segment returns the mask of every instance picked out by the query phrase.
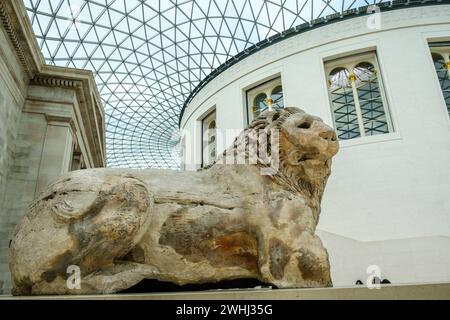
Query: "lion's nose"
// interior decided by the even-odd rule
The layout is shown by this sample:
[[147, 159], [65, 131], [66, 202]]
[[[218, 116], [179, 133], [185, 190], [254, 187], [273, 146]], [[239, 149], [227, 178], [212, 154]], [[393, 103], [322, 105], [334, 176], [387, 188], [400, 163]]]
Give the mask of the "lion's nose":
[[319, 133], [319, 136], [324, 139], [328, 141], [337, 141], [337, 137], [335, 131], [333, 130], [327, 129], [329, 130], [324, 130]]

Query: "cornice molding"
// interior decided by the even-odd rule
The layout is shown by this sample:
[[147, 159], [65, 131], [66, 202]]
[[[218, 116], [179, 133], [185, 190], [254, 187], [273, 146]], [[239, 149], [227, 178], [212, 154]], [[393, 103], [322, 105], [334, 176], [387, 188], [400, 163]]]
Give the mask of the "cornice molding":
[[73, 88], [77, 89], [82, 87], [83, 83], [82, 82], [77, 80], [65, 79], [57, 77], [51, 77], [38, 74], [31, 79], [30, 84], [43, 86], [54, 87]]
[[76, 128], [75, 122], [74, 121], [72, 117], [61, 116], [59, 115], [45, 114], [45, 117], [49, 125], [57, 126], [61, 126], [63, 125], [69, 127], [73, 136], [75, 136]]
[[24, 71], [29, 78], [33, 77], [35, 73], [39, 72], [40, 66], [44, 64], [44, 60], [42, 54], [39, 49], [37, 42], [30, 23], [26, 15], [26, 11], [22, 1], [16, 1], [0, 0], [0, 21], [8, 36], [20, 62]]
[[3, 26], [15, 50], [23, 68], [26, 73], [29, 77], [32, 77], [33, 73], [25, 57], [25, 54], [21, 44], [17, 37], [15, 30], [11, 22], [10, 18], [2, 1], [0, 1], [0, 19]]

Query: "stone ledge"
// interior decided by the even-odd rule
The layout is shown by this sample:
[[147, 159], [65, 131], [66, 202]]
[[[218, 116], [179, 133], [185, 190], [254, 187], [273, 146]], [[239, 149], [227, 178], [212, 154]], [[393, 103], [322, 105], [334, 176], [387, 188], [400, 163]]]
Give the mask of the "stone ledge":
[[95, 295], [75, 296], [39, 296], [29, 297], [5, 295], [0, 296], [0, 300], [112, 300], [450, 300], [450, 283], [431, 283], [429, 284], [383, 285], [381, 289], [377, 290], [376, 289], [370, 290], [365, 287], [352, 287], [309, 289], [284, 289], [280, 290], [262, 289], [217, 290], [212, 291], [190, 292], [160, 293], [136, 294]]

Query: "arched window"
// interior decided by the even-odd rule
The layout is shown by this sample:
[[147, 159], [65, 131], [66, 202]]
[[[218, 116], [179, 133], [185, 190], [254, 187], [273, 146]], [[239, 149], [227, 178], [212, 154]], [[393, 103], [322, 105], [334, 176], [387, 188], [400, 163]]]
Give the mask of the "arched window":
[[216, 134], [217, 130], [216, 125], [216, 114], [215, 110], [202, 119], [202, 148], [203, 152], [202, 157], [202, 167], [208, 166], [214, 162], [216, 158], [217, 153], [216, 152]]
[[349, 80], [350, 71], [349, 73], [345, 68], [339, 67], [331, 71], [329, 78], [331, 102], [333, 107], [334, 119], [339, 138], [342, 139], [352, 139], [360, 136], [360, 130], [358, 124], [358, 118], [351, 84]]
[[443, 94], [449, 116], [450, 116], [450, 44], [449, 46], [437, 47], [432, 47], [432, 56], [435, 68], [438, 78]]
[[216, 123], [214, 119], [209, 125], [208, 128], [208, 150], [210, 159], [215, 159], [216, 157]]
[[367, 54], [350, 58], [346, 58], [330, 62], [326, 64], [326, 70], [332, 70], [328, 72], [330, 98], [334, 119], [336, 129], [341, 140], [351, 139], [361, 137], [377, 135], [392, 132], [392, 127], [386, 105], [382, 90], [381, 80], [379, 76], [375, 54]]
[[267, 95], [265, 93], [261, 93], [257, 95], [254, 100], [253, 107], [252, 111], [253, 111], [254, 118], [258, 117], [260, 114], [268, 109], [267, 99]]
[[251, 89], [247, 91], [248, 114], [248, 118], [249, 122], [250, 122], [257, 117], [262, 113], [268, 110], [284, 108], [284, 102], [283, 91], [281, 83], [281, 78], [276, 78], [276, 79], [268, 81]]

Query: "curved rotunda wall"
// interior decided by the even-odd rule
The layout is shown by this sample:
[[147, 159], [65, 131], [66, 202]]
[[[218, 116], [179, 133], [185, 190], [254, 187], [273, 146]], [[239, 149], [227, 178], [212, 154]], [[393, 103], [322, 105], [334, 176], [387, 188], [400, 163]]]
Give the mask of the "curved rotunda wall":
[[[367, 17], [358, 17], [324, 26], [295, 36], [272, 45], [240, 61], [209, 82], [189, 103], [181, 120], [181, 128], [185, 134], [183, 161], [187, 170], [197, 169], [202, 161], [202, 119], [215, 110], [217, 129], [241, 129], [247, 124], [245, 92], [258, 84], [281, 76], [285, 106], [299, 106], [308, 112], [319, 116], [327, 123], [333, 125], [333, 115], [329, 95], [325, 62], [359, 53], [376, 52], [384, 94], [383, 98], [387, 107], [393, 132], [389, 133], [341, 141], [341, 151], [335, 158], [324, 198], [319, 226], [319, 234], [329, 252], [335, 286], [353, 285], [358, 280], [366, 281], [368, 265], [380, 266], [382, 277], [394, 283], [429, 282], [443, 282], [450, 281], [450, 179], [450, 119], [433, 63], [429, 42], [450, 42], [450, 4], [401, 9], [382, 13], [379, 28], [368, 28]], [[224, 147], [217, 146], [216, 154], [220, 154]]]

